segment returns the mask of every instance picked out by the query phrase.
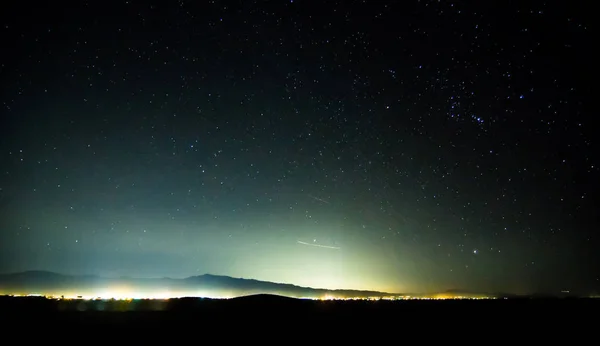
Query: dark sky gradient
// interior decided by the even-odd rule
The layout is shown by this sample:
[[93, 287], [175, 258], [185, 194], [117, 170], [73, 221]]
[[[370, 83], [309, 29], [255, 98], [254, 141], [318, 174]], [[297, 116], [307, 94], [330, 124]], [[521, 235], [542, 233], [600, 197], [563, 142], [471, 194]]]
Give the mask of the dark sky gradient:
[[2, 5], [0, 92], [2, 118], [0, 141], [0, 272], [40, 269], [60, 272], [147, 277], [181, 277], [209, 273], [331, 288], [350, 288], [421, 292], [456, 288], [519, 292], [597, 291], [600, 287], [598, 220], [598, 143], [593, 114], [587, 102], [591, 97], [592, 40], [589, 9], [526, 3], [483, 2], [478, 6], [446, 1], [337, 1], [203, 2], [89, 1], [63, 8], [53, 5]]

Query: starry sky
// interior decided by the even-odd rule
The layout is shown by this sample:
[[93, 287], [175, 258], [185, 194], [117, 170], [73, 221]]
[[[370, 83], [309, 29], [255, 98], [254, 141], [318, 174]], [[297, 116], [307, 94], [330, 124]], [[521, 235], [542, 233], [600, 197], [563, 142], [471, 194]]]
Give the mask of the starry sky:
[[592, 41], [590, 9], [539, 2], [386, 1], [255, 1], [88, 1], [62, 8], [53, 4], [3, 4], [0, 33], [3, 43], [0, 58], [0, 271], [49, 270], [63, 273], [145, 277], [183, 277], [211, 273], [317, 287], [371, 289], [399, 292], [422, 292], [458, 289], [523, 293], [567, 290], [589, 292], [600, 289], [598, 218], [599, 151], [588, 100], [591, 96]]

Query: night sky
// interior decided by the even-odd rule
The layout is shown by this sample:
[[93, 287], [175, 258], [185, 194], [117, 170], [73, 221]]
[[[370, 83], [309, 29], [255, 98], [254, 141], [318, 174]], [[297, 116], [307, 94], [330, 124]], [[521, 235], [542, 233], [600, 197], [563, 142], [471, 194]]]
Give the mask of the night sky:
[[453, 289], [524, 292], [594, 291], [600, 289], [598, 217], [600, 167], [597, 135], [591, 109], [593, 45], [590, 9], [550, 5], [539, 2], [481, 2], [476, 6], [462, 1], [163, 1], [90, 1], [70, 2], [67, 9], [51, 3], [2, 4], [0, 71], [0, 272], [48, 270], [62, 273], [144, 277], [184, 277], [209, 273], [319, 287], [371, 289], [399, 292], [420, 292]]

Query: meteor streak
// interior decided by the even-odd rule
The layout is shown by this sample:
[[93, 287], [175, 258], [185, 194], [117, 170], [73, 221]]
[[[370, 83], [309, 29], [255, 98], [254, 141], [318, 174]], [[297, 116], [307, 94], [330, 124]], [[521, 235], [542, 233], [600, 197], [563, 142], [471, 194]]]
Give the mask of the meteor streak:
[[315, 200], [323, 203], [330, 204], [330, 202], [321, 198], [316, 197], [311, 195], [309, 195], [309, 197]]
[[297, 241], [298, 244], [309, 246], [324, 248], [329, 249], [338, 250], [342, 249], [339, 247], [330, 246], [315, 244], [309, 243], [301, 241]]

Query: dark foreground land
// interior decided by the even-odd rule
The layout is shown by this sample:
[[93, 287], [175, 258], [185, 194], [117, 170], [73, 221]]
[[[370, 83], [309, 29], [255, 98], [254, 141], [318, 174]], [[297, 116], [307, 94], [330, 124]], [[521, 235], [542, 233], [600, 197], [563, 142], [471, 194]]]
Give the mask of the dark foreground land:
[[[187, 298], [164, 301], [155, 300], [111, 301], [56, 300], [34, 297], [18, 298], [0, 297], [0, 319], [4, 330], [10, 330], [12, 325], [17, 331], [32, 325], [38, 330], [49, 328], [61, 330], [94, 331], [99, 336], [98, 331], [145, 330], [138, 337], [155, 337], [162, 333], [208, 333], [216, 331], [227, 334], [228, 338], [240, 338], [240, 330], [252, 330], [254, 334], [275, 330], [286, 335], [298, 333], [297, 337], [309, 338], [325, 336], [351, 339], [360, 335], [379, 336], [418, 333], [423, 337], [440, 337], [441, 331], [453, 330], [457, 334], [505, 336], [509, 334], [529, 335], [537, 340], [551, 338], [557, 333], [569, 333], [573, 342], [596, 328], [600, 303], [599, 299], [539, 299], [408, 301], [323, 301], [298, 300], [274, 296], [255, 296], [225, 300]], [[333, 330], [345, 330], [340, 334], [331, 334]]]

